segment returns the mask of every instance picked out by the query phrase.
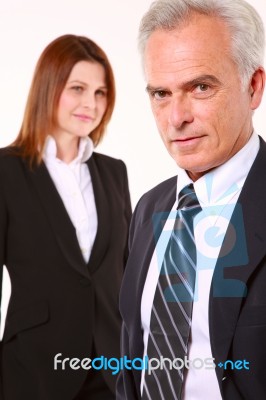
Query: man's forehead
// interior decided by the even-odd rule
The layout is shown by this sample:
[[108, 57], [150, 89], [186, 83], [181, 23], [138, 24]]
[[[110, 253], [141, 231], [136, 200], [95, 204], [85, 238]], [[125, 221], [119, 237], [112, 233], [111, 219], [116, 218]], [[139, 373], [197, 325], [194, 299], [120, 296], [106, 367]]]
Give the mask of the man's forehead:
[[[177, 74], [178, 75], [186, 74], [186, 79], [193, 79], [201, 74], [216, 75], [220, 70], [224, 69], [224, 63], [233, 63], [230, 50], [230, 39], [228, 34], [223, 31], [224, 24], [217, 27], [216, 20], [209, 17], [205, 17], [199, 21], [197, 26], [193, 23], [185, 25], [183, 28], [177, 28], [174, 30], [157, 30], [153, 32], [147, 42], [144, 58], [144, 67], [146, 77], [157, 77]], [[207, 27], [206, 32], [201, 28]], [[212, 32], [215, 27], [216, 31]]]
[[208, 80], [211, 81], [210, 77], [213, 77], [212, 82], [216, 79], [218, 80], [224, 69], [223, 67], [225, 60], [213, 62], [212, 56], [208, 57], [204, 56], [200, 57], [199, 55], [194, 57], [193, 58], [189, 53], [187, 57], [183, 56], [179, 58], [173, 56], [160, 58], [152, 57], [146, 60], [144, 68], [146, 78], [149, 84], [156, 85], [160, 82], [169, 82], [170, 85], [172, 80], [175, 84], [179, 84], [181, 85], [201, 77], [205, 79], [208, 77]]

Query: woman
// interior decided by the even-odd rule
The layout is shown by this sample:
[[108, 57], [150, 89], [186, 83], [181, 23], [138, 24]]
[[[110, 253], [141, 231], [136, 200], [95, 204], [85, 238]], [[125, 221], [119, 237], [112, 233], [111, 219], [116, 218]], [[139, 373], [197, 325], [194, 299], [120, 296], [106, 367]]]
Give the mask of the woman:
[[126, 254], [127, 233], [131, 211], [126, 169], [123, 162], [92, 151], [102, 138], [107, 124], [111, 117], [115, 100], [115, 89], [112, 69], [104, 52], [92, 41], [85, 37], [66, 35], [51, 42], [41, 55], [36, 68], [21, 129], [13, 145], [0, 150], [0, 266], [6, 265], [10, 275], [12, 290], [1, 349], [1, 367], [0, 400], [49, 400], [114, 399], [116, 375], [99, 364], [93, 364], [100, 370], [92, 369], [89, 359], [119, 357], [120, 316], [118, 310], [118, 295]]

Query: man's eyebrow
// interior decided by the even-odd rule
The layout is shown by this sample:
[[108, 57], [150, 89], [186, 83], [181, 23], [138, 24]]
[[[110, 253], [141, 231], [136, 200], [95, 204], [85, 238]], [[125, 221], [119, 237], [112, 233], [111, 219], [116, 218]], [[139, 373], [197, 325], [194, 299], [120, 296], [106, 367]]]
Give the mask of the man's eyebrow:
[[221, 83], [219, 79], [213, 75], [206, 74], [197, 77], [189, 81], [184, 83], [184, 86], [195, 86], [199, 84], [208, 84], [208, 83], [216, 85], [220, 85]]
[[[213, 75], [207, 74], [203, 74], [205, 75], [201, 75], [189, 81], [181, 83], [181, 86], [186, 87], [192, 87], [201, 84], [207, 84], [220, 85], [221, 83], [219, 79]], [[149, 94], [150, 93], [154, 91], [167, 91], [170, 90], [165, 87], [159, 86], [158, 87], [147, 84], [146, 90]]]
[[166, 91], [169, 90], [165, 88], [160, 86], [161, 87], [150, 86], [152, 85], [147, 85], [146, 90], [149, 94], [150, 93], [154, 91]]

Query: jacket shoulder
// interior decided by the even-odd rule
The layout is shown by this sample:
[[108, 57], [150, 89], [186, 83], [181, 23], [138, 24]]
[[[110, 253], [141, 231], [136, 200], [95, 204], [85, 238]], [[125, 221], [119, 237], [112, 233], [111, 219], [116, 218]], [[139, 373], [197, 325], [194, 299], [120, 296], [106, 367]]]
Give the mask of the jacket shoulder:
[[176, 198], [176, 189], [177, 177], [175, 176], [162, 182], [147, 192], [141, 197], [136, 206], [134, 213], [134, 221], [136, 218], [139, 222], [144, 223], [147, 219], [149, 220], [154, 213], [161, 212], [170, 212]]
[[20, 157], [18, 152], [17, 149], [10, 146], [7, 147], [1, 148], [0, 149], [0, 164], [2, 168], [6, 167], [7, 168], [10, 166], [15, 166], [13, 165], [17, 164], [21, 157]]
[[[176, 197], [176, 189], [177, 177], [175, 176], [164, 181], [159, 184], [147, 192], [141, 197], [136, 206], [131, 220], [129, 239], [129, 248], [131, 249], [134, 238], [136, 233], [145, 225], [152, 226], [154, 220], [159, 220], [166, 219], [174, 204]], [[159, 219], [156, 217], [157, 215]]]
[[91, 173], [95, 172], [99, 173], [102, 177], [108, 180], [112, 179], [120, 181], [121, 180], [127, 180], [127, 171], [125, 163], [121, 160], [102, 154], [98, 153], [93, 153], [92, 157], [88, 161], [88, 165], [90, 169]]
[[142, 206], [153, 204], [157, 204], [160, 208], [160, 204], [167, 204], [167, 200], [174, 201], [176, 193], [176, 188], [177, 178], [178, 177], [174, 176], [160, 183], [153, 188], [151, 189], [143, 195], [140, 199], [138, 203], [138, 206]]
[[165, 196], [165, 194], [174, 189], [176, 189], [177, 177], [178, 176], [174, 176], [160, 183], [145, 193], [140, 200], [146, 200], [159, 198], [157, 197], [161, 195]]
[[7, 146], [7, 147], [0, 148], [0, 157], [1, 159], [8, 158], [13, 158], [18, 156], [18, 152], [17, 149], [11, 146]]
[[125, 165], [123, 161], [119, 159], [117, 159], [107, 155], [95, 152], [94, 152], [92, 156], [92, 159], [99, 165], [103, 165], [108, 167], [117, 166], [115, 167], [124, 166], [125, 168]]

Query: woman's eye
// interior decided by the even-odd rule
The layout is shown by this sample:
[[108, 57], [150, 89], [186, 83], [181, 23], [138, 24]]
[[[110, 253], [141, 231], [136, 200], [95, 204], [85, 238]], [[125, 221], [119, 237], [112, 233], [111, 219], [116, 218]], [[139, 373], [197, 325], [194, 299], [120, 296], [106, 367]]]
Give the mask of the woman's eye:
[[83, 91], [83, 87], [79, 86], [73, 86], [72, 89], [73, 90], [76, 92], [82, 92]]
[[97, 90], [96, 93], [97, 96], [102, 97], [106, 97], [107, 96], [107, 92], [103, 90]]

